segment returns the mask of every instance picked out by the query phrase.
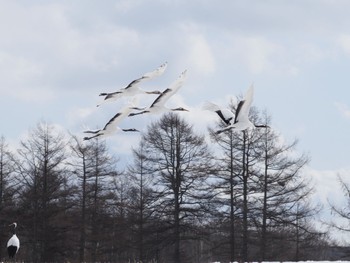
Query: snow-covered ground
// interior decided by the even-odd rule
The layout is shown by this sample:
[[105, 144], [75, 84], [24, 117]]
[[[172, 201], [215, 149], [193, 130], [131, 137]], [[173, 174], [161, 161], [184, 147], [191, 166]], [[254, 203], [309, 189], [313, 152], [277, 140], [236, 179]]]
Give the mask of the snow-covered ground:
[[[317, 262], [324, 263], [333, 263], [337, 262], [346, 263], [350, 263], [350, 261], [297, 261], [297, 263], [319, 263]], [[253, 263], [281, 263], [281, 261], [265, 261], [263, 262], [250, 262]], [[296, 263], [296, 261], [283, 261], [283, 263]], [[222, 263], [220, 262], [211, 262], [214, 263]], [[237, 262], [230, 262], [233, 263], [239, 263]]]

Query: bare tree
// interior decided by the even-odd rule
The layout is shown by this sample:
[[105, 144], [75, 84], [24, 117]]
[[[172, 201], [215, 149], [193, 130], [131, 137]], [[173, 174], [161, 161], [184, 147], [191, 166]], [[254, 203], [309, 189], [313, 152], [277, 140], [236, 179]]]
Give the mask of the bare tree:
[[132, 151], [134, 156], [133, 160], [133, 164], [128, 166], [127, 174], [133, 183], [133, 186], [130, 188], [132, 197], [130, 207], [133, 220], [136, 227], [134, 230], [134, 234], [137, 238], [135, 242], [138, 253], [138, 259], [142, 262], [156, 257], [156, 253], [152, 247], [153, 246], [158, 247], [157, 240], [153, 238], [155, 233], [154, 229], [152, 229], [155, 218], [152, 217], [154, 210], [153, 206], [155, 202], [152, 193], [152, 184], [154, 181], [152, 175], [153, 169], [147, 158], [148, 153], [144, 141], [141, 141], [138, 147]]
[[[15, 221], [17, 219], [12, 208], [15, 207], [17, 194], [16, 193], [18, 186], [17, 182], [13, 179], [14, 169], [14, 157], [13, 153], [9, 149], [9, 147], [4, 137], [2, 135], [0, 138], [0, 234], [1, 232], [0, 241], [0, 247], [4, 247], [4, 239], [8, 238], [6, 228], [3, 226], [7, 226], [9, 220]], [[0, 250], [0, 258], [2, 258], [2, 250]]]
[[[221, 203], [225, 205], [223, 210], [221, 207], [223, 217], [228, 217], [229, 225], [229, 261], [236, 261], [236, 255], [239, 254], [241, 260], [248, 261], [248, 249], [249, 217], [251, 217], [249, 195], [256, 193], [256, 173], [254, 172], [255, 166], [258, 161], [258, 157], [254, 154], [256, 145], [260, 139], [260, 135], [252, 130], [236, 131], [232, 129], [218, 135], [213, 128], [209, 128], [209, 132], [213, 141], [219, 146], [220, 152], [218, 162], [219, 171], [216, 175], [217, 180], [214, 186], [218, 194]], [[240, 233], [240, 249], [236, 248], [237, 239], [239, 238], [237, 234]], [[226, 126], [224, 122], [220, 122], [215, 125], [221, 128]], [[234, 112], [235, 108], [232, 104], [228, 107]], [[239, 232], [235, 225], [240, 225]], [[257, 115], [250, 114], [256, 119]]]
[[[260, 233], [259, 249], [260, 259], [265, 261], [268, 245], [276, 242], [266, 235], [273, 229], [277, 231], [286, 225], [295, 226], [295, 220], [297, 213], [299, 218], [310, 218], [315, 213], [315, 207], [308, 206], [307, 201], [310, 195], [312, 188], [308, 186], [308, 181], [303, 178], [300, 172], [310, 159], [305, 155], [300, 155], [293, 151], [298, 141], [295, 141], [289, 145], [284, 144], [272, 128], [251, 129], [240, 132], [232, 130], [217, 134], [214, 129], [209, 128], [211, 138], [221, 149], [219, 161], [220, 172], [216, 175], [218, 179], [215, 188], [220, 194], [221, 203], [225, 204], [229, 212], [222, 215], [228, 217], [230, 223], [229, 238], [230, 261], [236, 260], [235, 255], [237, 250], [235, 246], [238, 232], [241, 236], [241, 250], [240, 256], [243, 261], [251, 260], [255, 257], [253, 253], [248, 253], [248, 244], [252, 243], [252, 250], [256, 246], [252, 240], [256, 239], [256, 230]], [[251, 108], [250, 117], [254, 123], [263, 123], [267, 127], [271, 126], [270, 117], [265, 113], [261, 116], [256, 108]], [[226, 123], [216, 123], [221, 129]], [[236, 227], [238, 222], [241, 226], [240, 233]], [[234, 112], [234, 105], [229, 106]], [[298, 220], [299, 227], [302, 220]], [[297, 205], [300, 209], [296, 210]]]
[[113, 178], [119, 174], [117, 170], [117, 158], [108, 152], [108, 149], [105, 141], [102, 141], [97, 138], [88, 142], [89, 144], [88, 156], [86, 160], [86, 178], [88, 181], [85, 187], [87, 187], [87, 195], [89, 207], [90, 232], [89, 241], [90, 246], [88, 247], [91, 252], [91, 261], [96, 262], [100, 255], [105, 249], [101, 246], [106, 240], [103, 239], [104, 231], [109, 231], [109, 229], [103, 225], [104, 217], [108, 217], [108, 199], [112, 198], [111, 194]]
[[[229, 261], [235, 261], [236, 253], [236, 233], [237, 231], [236, 226], [237, 213], [239, 209], [239, 199], [242, 195], [241, 190], [241, 186], [238, 181], [238, 177], [240, 172], [238, 168], [238, 163], [240, 162], [241, 154], [237, 151], [236, 146], [239, 142], [237, 134], [231, 131], [224, 133], [219, 136], [213, 128], [209, 128], [210, 137], [219, 147], [223, 151], [217, 156], [218, 170], [215, 174], [215, 180], [212, 186], [216, 193], [215, 202], [217, 207], [220, 208], [217, 217], [229, 218], [229, 239], [228, 243], [229, 249]], [[221, 250], [217, 253], [224, 254], [225, 241], [219, 245], [220, 249]], [[216, 124], [221, 128], [225, 126], [223, 123]], [[228, 232], [225, 228], [224, 232]]]
[[26, 225], [26, 230], [31, 232], [28, 236], [29, 244], [33, 252], [33, 261], [51, 261], [67, 257], [64, 251], [65, 247], [59, 248], [57, 242], [64, 237], [57, 238], [68, 231], [65, 219], [57, 221], [57, 217], [63, 219], [66, 207], [61, 206], [62, 198], [69, 194], [64, 187], [66, 170], [64, 165], [65, 155], [65, 140], [62, 133], [57, 133], [53, 126], [41, 121], [30, 133], [27, 140], [21, 142], [18, 152], [19, 157], [16, 165], [16, 169], [23, 186], [20, 193], [21, 205], [27, 208], [23, 211], [26, 221], [21, 224]]
[[[303, 176], [301, 172], [309, 160], [308, 156], [301, 154], [297, 154], [294, 150], [297, 144], [297, 140], [294, 140], [291, 144], [287, 144], [281, 141], [280, 136], [272, 129], [264, 129], [258, 131], [261, 136], [255, 151], [256, 155], [261, 157], [260, 169], [256, 171], [258, 180], [257, 189], [261, 194], [254, 197], [257, 210], [260, 210], [257, 213], [259, 220], [255, 222], [260, 230], [260, 260], [267, 260], [268, 247], [273, 241], [268, 236], [269, 231], [288, 225], [294, 225], [300, 228], [301, 218], [311, 217], [317, 211], [316, 207], [309, 206], [308, 202], [312, 189], [310, 182]], [[270, 117], [265, 114], [264, 121], [266, 125], [270, 125]]]
[[89, 176], [89, 169], [92, 168], [88, 166], [89, 164], [89, 160], [91, 153], [91, 145], [83, 143], [78, 137], [72, 136], [70, 147], [72, 153], [72, 157], [68, 163], [71, 167], [71, 169], [74, 175], [77, 176], [79, 183], [78, 199], [80, 203], [80, 208], [79, 233], [80, 235], [78, 249], [79, 247], [79, 261], [84, 263], [85, 259], [86, 241], [86, 236], [88, 220], [88, 211], [87, 207], [88, 197], [88, 186], [91, 182], [91, 178]]
[[[308, 160], [307, 155], [301, 155], [295, 150], [296, 140], [287, 145], [273, 129], [255, 129], [242, 132], [229, 131], [218, 134], [211, 132], [218, 149], [214, 160], [203, 137], [194, 133], [191, 125], [172, 112], [161, 117], [159, 121], [152, 123], [142, 138], [138, 148], [133, 150], [134, 160], [125, 173], [117, 172], [117, 159], [109, 152], [105, 142], [99, 138], [84, 142], [74, 136], [68, 149], [64, 135], [46, 123], [39, 123], [20, 143], [18, 151], [11, 153], [4, 139], [0, 139], [0, 214], [7, 217], [0, 217], [0, 225], [3, 229], [11, 220], [19, 222], [18, 232], [22, 245], [18, 259], [27, 259], [37, 262], [95, 261], [124, 262], [135, 260], [165, 262], [196, 262], [269, 259], [280, 260], [325, 259], [315, 254], [328, 246], [323, 234], [314, 229], [311, 219], [315, 211], [308, 198], [311, 188], [301, 171]], [[332, 205], [333, 213], [348, 221], [349, 209]], [[348, 184], [340, 177], [340, 182], [347, 197], [350, 192]], [[269, 122], [269, 118], [262, 117], [253, 109], [251, 117]], [[350, 231], [346, 225], [335, 224], [338, 229]], [[0, 242], [4, 242], [6, 231], [0, 237]]]
[[109, 224], [110, 228], [108, 233], [110, 246], [110, 260], [113, 260], [117, 262], [126, 262], [132, 259], [134, 260], [138, 257], [137, 252], [137, 247], [135, 250], [135, 239], [137, 240], [137, 233], [134, 232], [136, 222], [133, 215], [133, 202], [138, 199], [134, 192], [132, 190], [132, 179], [126, 174], [122, 173], [113, 179], [112, 185], [113, 187], [112, 194], [112, 198], [109, 203], [109, 213], [112, 217]]
[[162, 241], [174, 245], [174, 262], [180, 262], [184, 259], [181, 253], [181, 241], [190, 237], [185, 234], [190, 233], [191, 225], [201, 221], [203, 215], [206, 211], [206, 204], [205, 199], [208, 195], [208, 191], [204, 186], [212, 167], [212, 159], [203, 137], [194, 134], [191, 126], [175, 114], [171, 113], [165, 115], [157, 122], [150, 125], [147, 132], [142, 138], [147, 149], [147, 158], [154, 168], [155, 185], [154, 190], [157, 197], [157, 212], [161, 218], [166, 219], [165, 223], [168, 230], [167, 239]]
[[340, 186], [343, 192], [345, 198], [346, 204], [341, 206], [342, 205], [335, 204], [330, 201], [328, 201], [329, 206], [333, 215], [334, 215], [333, 219], [329, 222], [323, 222], [327, 225], [333, 229], [334, 229], [341, 232], [346, 233], [350, 232], [350, 224], [349, 226], [350, 218], [350, 184], [345, 181], [342, 177], [342, 176], [338, 174], [337, 177]]

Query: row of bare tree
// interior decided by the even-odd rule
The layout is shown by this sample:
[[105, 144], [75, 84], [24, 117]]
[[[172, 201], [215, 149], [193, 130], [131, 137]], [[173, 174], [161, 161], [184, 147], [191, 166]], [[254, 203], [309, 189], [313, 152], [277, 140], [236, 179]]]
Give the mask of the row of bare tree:
[[[268, 128], [237, 132], [230, 131], [217, 135], [213, 128], [209, 128], [211, 143], [207, 142], [205, 135], [196, 133], [193, 127], [178, 115], [170, 113], [164, 115], [157, 121], [150, 124], [136, 148], [132, 149], [133, 161], [122, 170], [118, 165], [118, 159], [110, 152], [104, 140], [95, 139], [86, 142], [75, 136], [60, 133], [52, 126], [46, 123], [39, 123], [19, 145], [18, 149], [12, 151], [3, 137], [0, 142], [0, 247], [4, 247], [10, 233], [6, 226], [14, 221], [18, 222], [18, 234], [22, 244], [17, 259], [28, 262], [181, 262], [243, 261], [323, 259], [320, 250], [328, 246], [326, 234], [314, 229], [312, 221], [317, 209], [309, 203], [312, 189], [302, 169], [308, 163], [309, 157], [295, 151], [297, 141], [287, 144], [277, 132]], [[253, 112], [254, 121], [271, 126], [269, 115]], [[4, 249], [0, 249], [0, 259], [5, 258]]]

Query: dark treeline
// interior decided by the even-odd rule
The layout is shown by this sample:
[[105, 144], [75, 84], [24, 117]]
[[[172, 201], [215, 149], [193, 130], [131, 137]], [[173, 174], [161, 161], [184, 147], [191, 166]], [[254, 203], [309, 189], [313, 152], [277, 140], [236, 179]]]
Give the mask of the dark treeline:
[[[148, 126], [139, 143], [132, 151], [133, 160], [124, 170], [119, 167], [118, 158], [110, 153], [105, 141], [97, 138], [89, 141], [82, 141], [81, 137], [60, 133], [51, 125], [41, 122], [19, 144], [18, 149], [12, 150], [3, 137], [0, 142], [0, 258], [6, 258], [6, 242], [10, 235], [9, 223], [18, 222], [17, 234], [22, 244], [16, 259], [27, 262], [174, 262], [255, 261], [272, 260], [276, 261], [295, 260], [325, 259], [321, 252], [329, 245], [326, 234], [318, 231], [312, 224], [317, 208], [310, 204], [311, 186], [301, 169], [308, 163], [309, 157], [296, 152], [297, 141], [288, 144], [272, 129], [258, 129], [241, 132], [230, 131], [217, 135], [214, 130], [209, 129], [211, 141], [210, 148], [204, 134], [196, 134], [192, 126], [178, 115], [169, 113]], [[272, 126], [268, 115], [252, 112], [253, 121]]]

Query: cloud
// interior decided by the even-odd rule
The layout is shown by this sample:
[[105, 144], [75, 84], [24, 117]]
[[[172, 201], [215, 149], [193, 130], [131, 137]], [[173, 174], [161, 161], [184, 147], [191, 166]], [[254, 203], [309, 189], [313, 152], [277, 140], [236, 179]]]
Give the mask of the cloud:
[[350, 119], [350, 108], [346, 104], [339, 102], [335, 102], [334, 104], [335, 106], [341, 114], [344, 117], [348, 119]]
[[126, 13], [132, 9], [136, 7], [142, 3], [141, 1], [134, 1], [124, 0], [120, 0], [115, 2], [115, 8], [117, 12]]
[[68, 113], [68, 118], [70, 121], [72, 123], [82, 119], [86, 119], [87, 118], [93, 114], [94, 111], [95, 113], [95, 108], [89, 107], [85, 107], [83, 108], [79, 108], [72, 110]]
[[[31, 83], [36, 80], [43, 76], [43, 66], [20, 55], [16, 55], [9, 53], [4, 52], [0, 52], [0, 94], [3, 96], [8, 95], [25, 100], [38, 99], [34, 94], [36, 93], [33, 89]], [[40, 98], [48, 99], [44, 92]]]
[[22, 56], [4, 52], [0, 52], [0, 96], [13, 98], [25, 102], [46, 102], [54, 99], [55, 95], [49, 84], [43, 81], [45, 71], [44, 67], [40, 62], [32, 60]]
[[315, 185], [315, 191], [314, 195], [315, 199], [324, 205], [327, 206], [328, 201], [335, 203], [340, 203], [338, 204], [344, 203], [344, 198], [337, 176], [339, 175], [348, 173], [348, 171], [342, 169], [340, 170], [316, 170], [309, 167], [304, 171], [305, 175], [310, 176]]
[[239, 69], [243, 68], [253, 74], [261, 74], [266, 73], [278, 75], [297, 76], [308, 66], [318, 64], [326, 59], [332, 58], [334, 55], [334, 48], [329, 48], [325, 49], [322, 44], [317, 41], [302, 40], [298, 38], [287, 41], [284, 38], [272, 37], [268, 34], [263, 35], [255, 34], [251, 35], [246, 33], [238, 32], [230, 32], [222, 39], [226, 39], [225, 45], [220, 48], [225, 51], [228, 60], [230, 59], [233, 66]]
[[271, 58], [279, 52], [282, 48], [275, 44], [271, 42], [264, 38], [258, 37], [243, 37], [245, 38], [240, 38], [238, 42], [237, 41], [238, 46], [237, 50], [245, 50], [240, 54], [244, 54], [244, 57], [240, 57], [245, 65], [254, 73], [261, 73], [272, 68], [273, 66]]
[[213, 73], [215, 70], [215, 62], [214, 55], [213, 55], [209, 44], [203, 35], [193, 35], [188, 37], [188, 44], [189, 48], [188, 48], [186, 56], [187, 56], [189, 64], [194, 65], [192, 66], [203, 74]]
[[[324, 227], [321, 222], [328, 223], [332, 221], [340, 225], [345, 225], [348, 223], [343, 221], [344, 219], [337, 217], [331, 213], [330, 204], [334, 205], [339, 208], [346, 207], [348, 203], [348, 196], [344, 194], [338, 179], [339, 175], [345, 183], [349, 184], [350, 181], [347, 179], [350, 171], [345, 169], [333, 170], [316, 170], [309, 167], [304, 170], [305, 176], [309, 176], [314, 184], [314, 191], [312, 200], [315, 205], [317, 203], [323, 206], [323, 208], [319, 217], [319, 222], [315, 222], [320, 229]], [[333, 229], [329, 232], [332, 238], [344, 243], [350, 241], [348, 234], [343, 232], [337, 231]]]
[[[117, 24], [113, 24], [96, 17], [90, 20], [74, 14], [78, 11], [68, 4], [64, 5], [48, 3], [42, 4], [37, 3], [32, 5], [6, 4], [0, 4], [0, 32], [3, 37], [0, 46], [0, 69], [1, 83], [11, 83], [11, 88], [15, 90], [23, 86], [27, 88], [41, 86], [47, 89], [71, 89], [75, 83], [83, 87], [82, 82], [93, 83], [105, 72], [112, 73], [113, 69], [124, 66], [126, 58], [128, 55], [127, 48], [137, 47], [140, 45], [138, 33], [131, 28]], [[93, 76], [90, 72], [95, 72]]]
[[350, 55], [350, 35], [346, 34], [341, 34], [336, 40], [336, 42], [340, 48], [345, 54]]
[[257, 36], [248, 36], [244, 34], [231, 33], [226, 36], [226, 43], [222, 47], [227, 57], [226, 59], [231, 60], [233, 66], [239, 69], [245, 68], [247, 70], [252, 74], [260, 74], [268, 72], [283, 72], [283, 71], [294, 74], [298, 71], [295, 66], [288, 62], [288, 56], [284, 46], [277, 41], [273, 41], [265, 37], [256, 35]]

